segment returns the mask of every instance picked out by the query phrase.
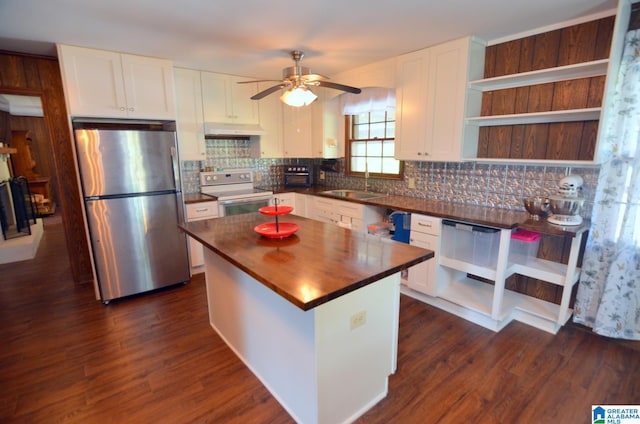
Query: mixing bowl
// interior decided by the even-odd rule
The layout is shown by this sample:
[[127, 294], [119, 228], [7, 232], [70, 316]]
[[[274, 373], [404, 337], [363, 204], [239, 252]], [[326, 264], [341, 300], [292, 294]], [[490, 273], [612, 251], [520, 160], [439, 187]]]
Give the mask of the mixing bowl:
[[550, 206], [549, 199], [545, 197], [536, 196], [538, 197], [527, 197], [523, 199], [524, 207], [529, 213], [531, 219], [538, 220], [541, 216], [544, 217], [548, 216]]
[[557, 197], [549, 197], [550, 212], [557, 215], [576, 215], [580, 212], [584, 199], [576, 198], [567, 198], [559, 196]]

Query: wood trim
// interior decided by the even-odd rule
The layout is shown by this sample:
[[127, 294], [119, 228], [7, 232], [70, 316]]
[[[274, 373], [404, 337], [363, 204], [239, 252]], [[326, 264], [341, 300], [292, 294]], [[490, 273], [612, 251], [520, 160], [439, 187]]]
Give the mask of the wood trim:
[[69, 120], [66, 108], [58, 59], [0, 52], [0, 92], [13, 94], [34, 95], [41, 97], [49, 135], [49, 148], [55, 172], [54, 178], [56, 190], [58, 194], [73, 279], [77, 283], [94, 281], [82, 210], [81, 196], [78, 189], [76, 169]]

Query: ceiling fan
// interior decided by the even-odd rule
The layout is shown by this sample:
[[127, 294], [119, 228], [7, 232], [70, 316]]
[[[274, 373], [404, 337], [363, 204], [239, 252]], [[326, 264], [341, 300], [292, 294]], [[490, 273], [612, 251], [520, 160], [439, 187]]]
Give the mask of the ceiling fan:
[[[301, 66], [300, 62], [304, 56], [303, 52], [298, 50], [294, 50], [290, 52], [295, 65], [283, 69], [283, 80], [278, 84], [260, 92], [251, 97], [252, 100], [259, 100], [281, 89], [285, 90], [281, 97], [282, 101], [291, 106], [303, 106], [311, 103], [318, 97], [308, 88], [320, 86], [357, 94], [361, 93], [361, 89], [341, 84], [326, 81], [328, 78], [321, 75], [310, 73], [309, 68]], [[243, 81], [238, 83], [249, 83], [269, 81], [277, 81], [275, 80], [262, 80], [260, 81]]]

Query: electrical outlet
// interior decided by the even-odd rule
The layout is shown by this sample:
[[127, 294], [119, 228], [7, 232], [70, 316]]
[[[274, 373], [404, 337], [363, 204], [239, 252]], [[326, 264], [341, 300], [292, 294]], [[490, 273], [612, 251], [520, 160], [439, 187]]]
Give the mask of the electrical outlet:
[[319, 172], [319, 179], [321, 180], [325, 180], [325, 171], [320, 170], [322, 171]]
[[366, 322], [366, 311], [361, 311], [356, 313], [351, 316], [351, 330], [353, 330], [356, 328], [363, 326]]
[[409, 177], [408, 180], [408, 188], [411, 189], [415, 189], [415, 178], [413, 177]]
[[262, 172], [256, 172], [254, 176], [255, 177], [255, 181], [257, 182], [261, 182], [262, 180], [262, 176], [263, 178]]

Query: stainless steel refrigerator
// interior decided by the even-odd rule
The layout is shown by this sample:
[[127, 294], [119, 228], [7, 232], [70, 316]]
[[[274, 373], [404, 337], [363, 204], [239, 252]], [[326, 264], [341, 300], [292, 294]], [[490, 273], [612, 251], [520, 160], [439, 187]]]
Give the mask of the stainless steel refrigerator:
[[74, 129], [76, 149], [87, 219], [101, 299], [105, 304], [114, 299], [188, 281], [190, 277], [186, 236], [177, 226], [183, 219], [175, 131], [152, 129], [134, 129], [92, 128], [85, 123]]

